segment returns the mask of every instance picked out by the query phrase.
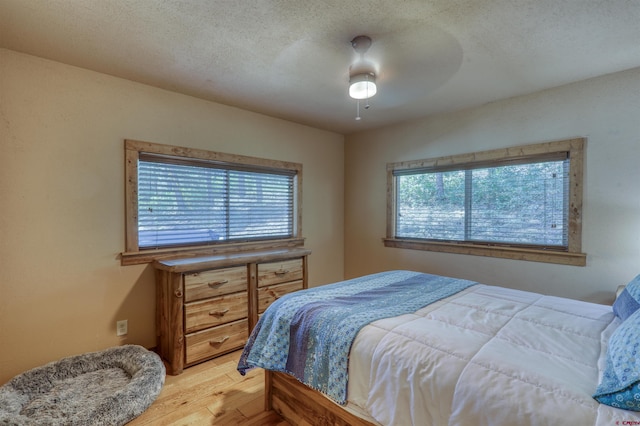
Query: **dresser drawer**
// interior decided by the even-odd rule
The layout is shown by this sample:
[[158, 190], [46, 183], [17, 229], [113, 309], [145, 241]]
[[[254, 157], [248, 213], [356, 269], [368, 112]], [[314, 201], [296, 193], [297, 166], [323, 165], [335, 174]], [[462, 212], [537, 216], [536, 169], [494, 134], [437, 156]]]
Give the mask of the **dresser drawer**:
[[302, 258], [297, 259], [275, 262], [257, 264], [258, 278], [258, 286], [260, 287], [303, 279], [303, 262]]
[[184, 274], [185, 298], [186, 302], [227, 294], [239, 292], [247, 290], [247, 266], [240, 266], [236, 267], [228, 268], [192, 273]]
[[284, 284], [280, 284], [266, 287], [262, 287], [258, 289], [258, 313], [264, 312], [268, 306], [281, 297], [289, 293], [303, 289], [303, 280], [298, 280]]
[[223, 324], [248, 317], [248, 298], [246, 292], [242, 292], [185, 304], [185, 331], [188, 333]]
[[248, 337], [248, 321], [245, 319], [187, 335], [186, 336], [186, 363], [189, 364], [212, 357], [233, 350], [240, 348], [245, 344]]

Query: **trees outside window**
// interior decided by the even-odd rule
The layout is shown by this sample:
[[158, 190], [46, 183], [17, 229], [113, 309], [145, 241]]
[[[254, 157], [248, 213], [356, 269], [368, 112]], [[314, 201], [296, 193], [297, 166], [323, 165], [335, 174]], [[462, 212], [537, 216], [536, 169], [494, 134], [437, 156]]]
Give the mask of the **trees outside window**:
[[583, 139], [575, 139], [464, 155], [390, 164], [387, 168], [389, 183], [387, 246], [430, 250], [575, 264], [584, 264], [584, 255], [580, 253], [582, 165]]

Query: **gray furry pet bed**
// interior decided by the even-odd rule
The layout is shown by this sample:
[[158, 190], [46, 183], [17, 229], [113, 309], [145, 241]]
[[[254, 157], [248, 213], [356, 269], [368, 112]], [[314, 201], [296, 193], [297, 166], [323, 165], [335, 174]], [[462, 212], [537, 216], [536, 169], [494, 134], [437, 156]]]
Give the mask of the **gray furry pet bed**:
[[95, 352], [68, 357], [25, 372], [15, 377], [0, 388], [0, 425], [122, 425], [138, 416], [147, 409], [160, 393], [165, 377], [165, 368], [158, 355], [140, 346], [134, 345], [126, 345]]

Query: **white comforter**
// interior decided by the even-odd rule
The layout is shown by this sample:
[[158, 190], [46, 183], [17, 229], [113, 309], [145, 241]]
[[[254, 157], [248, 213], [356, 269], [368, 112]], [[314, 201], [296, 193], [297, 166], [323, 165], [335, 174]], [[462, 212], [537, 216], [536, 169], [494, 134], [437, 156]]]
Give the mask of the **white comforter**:
[[477, 285], [408, 315], [377, 321], [362, 329], [354, 341], [350, 355], [348, 396], [349, 406], [357, 411], [364, 410], [381, 425], [556, 425], [603, 426], [640, 424], [640, 415], [600, 404], [591, 397], [597, 386], [609, 336], [619, 324], [610, 307], [497, 287]]

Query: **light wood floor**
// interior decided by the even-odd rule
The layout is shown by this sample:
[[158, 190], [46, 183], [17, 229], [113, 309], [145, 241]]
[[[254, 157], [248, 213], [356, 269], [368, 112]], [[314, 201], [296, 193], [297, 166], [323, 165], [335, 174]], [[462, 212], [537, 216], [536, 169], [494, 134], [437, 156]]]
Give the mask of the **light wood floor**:
[[236, 371], [240, 350], [184, 370], [183, 374], [176, 376], [166, 376], [164, 387], [155, 402], [140, 416], [128, 424], [129, 426], [156, 425], [207, 425], [292, 426], [283, 420], [275, 412], [264, 412], [264, 374], [262, 369], [254, 369], [243, 377]]

